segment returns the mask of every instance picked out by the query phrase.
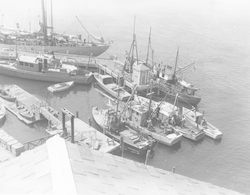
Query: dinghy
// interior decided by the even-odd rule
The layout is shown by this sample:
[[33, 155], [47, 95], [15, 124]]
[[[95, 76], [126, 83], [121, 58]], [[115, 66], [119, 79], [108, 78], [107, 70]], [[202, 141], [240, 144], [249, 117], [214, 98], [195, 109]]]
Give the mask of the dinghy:
[[16, 99], [16, 97], [10, 93], [9, 89], [0, 89], [0, 97], [8, 101], [15, 101]]
[[25, 118], [31, 120], [34, 118], [34, 113], [25, 105], [17, 101], [16, 102], [16, 107], [20, 115]]
[[70, 82], [65, 82], [52, 85], [47, 88], [49, 91], [53, 93], [54, 92], [59, 92], [64, 91], [68, 89], [74, 85], [74, 81], [68, 81]]

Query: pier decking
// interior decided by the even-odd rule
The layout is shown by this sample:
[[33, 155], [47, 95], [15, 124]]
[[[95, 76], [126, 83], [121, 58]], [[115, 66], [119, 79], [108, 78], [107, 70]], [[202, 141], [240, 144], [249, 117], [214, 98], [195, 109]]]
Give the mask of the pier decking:
[[[103, 152], [111, 152], [120, 146], [120, 144], [98, 131], [94, 128], [87, 124], [83, 121], [75, 117], [74, 122], [74, 131], [75, 129], [74, 138], [75, 142], [77, 142], [81, 145], [86, 145], [93, 149]], [[60, 125], [49, 130], [45, 130], [51, 135], [64, 133], [63, 132], [63, 128], [61, 123]], [[71, 125], [71, 121], [67, 121], [65, 124], [68, 133], [70, 133]]]
[[[59, 125], [61, 122], [60, 117], [58, 111], [54, 110], [52, 107], [48, 106], [46, 102], [40, 100], [34, 96], [23, 89], [16, 85], [7, 85], [9, 86], [5, 86], [12, 95], [16, 97], [16, 101], [8, 101], [2, 98], [2, 102], [3, 102], [7, 110], [8, 110], [16, 116], [20, 120], [26, 123], [27, 124], [31, 124], [41, 120], [45, 119], [49, 120], [52, 125]], [[19, 113], [17, 106], [18, 103], [22, 103], [21, 104], [26, 106], [30, 111], [34, 113], [34, 117], [32, 118], [27, 118], [23, 116]]]

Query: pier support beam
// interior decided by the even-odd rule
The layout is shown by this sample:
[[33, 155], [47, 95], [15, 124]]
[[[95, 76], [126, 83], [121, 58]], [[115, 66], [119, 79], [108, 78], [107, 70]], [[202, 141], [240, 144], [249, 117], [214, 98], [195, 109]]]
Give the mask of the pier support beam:
[[67, 131], [65, 125], [65, 115], [70, 116], [71, 118], [71, 143], [74, 143], [74, 118], [75, 118], [74, 114], [73, 114], [68, 110], [65, 108], [61, 108], [62, 112], [62, 117], [63, 121], [62, 119], [63, 130], [65, 133], [65, 130], [67, 134]]

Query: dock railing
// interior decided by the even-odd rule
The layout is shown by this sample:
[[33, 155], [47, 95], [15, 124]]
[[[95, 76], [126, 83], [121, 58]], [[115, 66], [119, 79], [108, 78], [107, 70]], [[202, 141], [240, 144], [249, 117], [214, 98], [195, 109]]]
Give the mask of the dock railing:
[[50, 135], [42, 138], [37, 139], [24, 143], [23, 143], [25, 151], [33, 149], [36, 147], [41, 145], [45, 143], [48, 139], [52, 137], [54, 135]]

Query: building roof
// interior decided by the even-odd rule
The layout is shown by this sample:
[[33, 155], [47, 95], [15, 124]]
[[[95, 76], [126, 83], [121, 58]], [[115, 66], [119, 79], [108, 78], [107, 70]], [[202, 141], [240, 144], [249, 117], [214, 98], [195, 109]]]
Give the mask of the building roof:
[[43, 145], [29, 151], [23, 153], [18, 157], [7, 161], [0, 164], [0, 194], [12, 193], [17, 194], [90, 194], [115, 194], [119, 195], [134, 194], [138, 195], [143, 194], [160, 194], [165, 195], [167, 194], [176, 195], [200, 194], [205, 195], [209, 194], [217, 195], [226, 194], [235, 195], [240, 193], [236, 192], [220, 187], [193, 179], [140, 163], [110, 154], [92, 150], [87, 147], [69, 143], [58, 136], [54, 136]]

